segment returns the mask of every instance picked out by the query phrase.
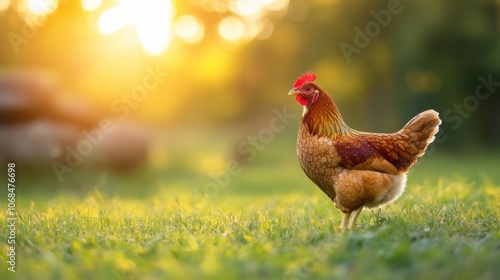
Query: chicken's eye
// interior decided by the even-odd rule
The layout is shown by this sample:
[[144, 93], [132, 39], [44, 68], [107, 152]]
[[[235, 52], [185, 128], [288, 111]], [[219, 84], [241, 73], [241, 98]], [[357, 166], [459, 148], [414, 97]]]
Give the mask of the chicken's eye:
[[304, 89], [306, 89], [306, 91], [311, 91], [312, 87], [310, 86], [308, 86]]

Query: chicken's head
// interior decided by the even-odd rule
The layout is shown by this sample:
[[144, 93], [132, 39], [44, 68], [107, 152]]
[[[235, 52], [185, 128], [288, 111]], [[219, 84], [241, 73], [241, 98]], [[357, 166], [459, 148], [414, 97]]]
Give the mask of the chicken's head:
[[315, 102], [319, 96], [320, 89], [312, 82], [316, 79], [316, 75], [311, 71], [306, 71], [301, 77], [297, 79], [293, 87], [288, 93], [288, 95], [295, 95], [297, 102], [303, 106], [306, 106]]

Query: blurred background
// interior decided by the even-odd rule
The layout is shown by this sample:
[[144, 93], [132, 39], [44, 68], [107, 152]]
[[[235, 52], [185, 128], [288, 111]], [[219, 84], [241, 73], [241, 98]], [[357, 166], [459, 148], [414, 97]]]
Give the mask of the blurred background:
[[[295, 141], [302, 108], [286, 94], [300, 74], [310, 69], [317, 73], [317, 83], [333, 96], [350, 127], [363, 131], [390, 132], [398, 130], [414, 115], [431, 107], [439, 111], [443, 120], [440, 136], [428, 154], [433, 154], [415, 172], [436, 178], [465, 171], [473, 178], [489, 178], [500, 182], [497, 172], [500, 137], [500, 0], [461, 1], [443, 0], [396, 1], [252, 0], [146, 0], [0, 0], [0, 140], [2, 163], [15, 161], [23, 189], [54, 189], [84, 191], [97, 186], [116, 194], [144, 192], [166, 187], [203, 190], [206, 183], [228, 170], [228, 163], [236, 163], [244, 172], [232, 179], [230, 192], [244, 192], [275, 185], [309, 191], [311, 185], [303, 175], [299, 181], [289, 174], [301, 173], [296, 158]], [[295, 115], [289, 121], [282, 121], [283, 129], [269, 133], [270, 121], [278, 117], [275, 110]], [[268, 178], [265, 184], [255, 181], [255, 177]]]

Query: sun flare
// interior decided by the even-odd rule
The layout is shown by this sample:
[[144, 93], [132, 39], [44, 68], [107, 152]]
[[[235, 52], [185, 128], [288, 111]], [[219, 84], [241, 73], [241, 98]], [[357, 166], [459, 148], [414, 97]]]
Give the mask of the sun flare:
[[[211, 41], [209, 37], [215, 34], [226, 43], [236, 45], [251, 41], [255, 39], [264, 40], [270, 37], [273, 32], [273, 21], [268, 15], [273, 14], [278, 17], [285, 15], [282, 11], [287, 9], [290, 0], [224, 0], [216, 5], [209, 1], [192, 1], [191, 5], [200, 7], [208, 11], [226, 12], [213, 26], [212, 21], [193, 11], [189, 14], [179, 13], [171, 0], [117, 0], [113, 1], [95, 0], [78, 0], [81, 10], [97, 15], [91, 17], [90, 25], [95, 27], [99, 34], [111, 36], [118, 32], [126, 30], [132, 30], [134, 39], [139, 43], [144, 53], [150, 56], [160, 56], [166, 52], [173, 41], [182, 41], [187, 44], [192, 45], [202, 43], [206, 38]], [[29, 26], [39, 27], [44, 25], [58, 10], [68, 6], [69, 1], [53, 0], [0, 0], [0, 16], [4, 14], [11, 6]], [[123, 45], [123, 33], [118, 36], [114, 36], [117, 45]], [[184, 4], [175, 2], [180, 10], [184, 10]], [[135, 43], [127, 39], [135, 47]], [[127, 38], [131, 37], [126, 33]]]
[[99, 20], [99, 29], [102, 34], [108, 35], [117, 31], [126, 26], [133, 26], [144, 51], [150, 55], [159, 55], [166, 51], [170, 43], [171, 37], [171, 27], [175, 11], [171, 1], [167, 0], [150, 0], [146, 2], [130, 0], [119, 0], [117, 6], [111, 8], [103, 12]]

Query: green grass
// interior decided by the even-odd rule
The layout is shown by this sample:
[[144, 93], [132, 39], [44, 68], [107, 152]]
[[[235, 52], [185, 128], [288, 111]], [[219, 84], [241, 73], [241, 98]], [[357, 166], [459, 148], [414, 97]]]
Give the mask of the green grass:
[[181, 191], [160, 193], [149, 199], [136, 200], [103, 197], [100, 192], [94, 191], [82, 200], [73, 197], [61, 196], [46, 202], [33, 202], [20, 210], [21, 223], [18, 230], [19, 254], [18, 268], [15, 276], [20, 279], [71, 279], [75, 278], [96, 279], [147, 279], [184, 278], [197, 279], [202, 276], [216, 279], [227, 278], [249, 278], [292, 279], [346, 277], [351, 278], [392, 279], [494, 279], [500, 272], [500, 234], [498, 226], [500, 211], [500, 190], [493, 186], [472, 186], [458, 181], [448, 185], [441, 185], [433, 191], [425, 190], [426, 186], [413, 186], [412, 192], [396, 203], [374, 213], [366, 211], [361, 215], [357, 230], [351, 235], [337, 230], [341, 216], [320, 193], [246, 197], [229, 195], [213, 201]]
[[[487, 158], [465, 165], [443, 156], [430, 157], [412, 173], [405, 193], [398, 201], [373, 212], [363, 211], [353, 234], [338, 230], [342, 215], [324, 195], [312, 185], [299, 170], [295, 160], [275, 160], [264, 152], [253, 166], [243, 166], [241, 174], [231, 178], [231, 183], [212, 198], [193, 193], [193, 187], [202, 188], [209, 178], [200, 176], [189, 179], [184, 176], [163, 178], [160, 172], [140, 176], [138, 181], [128, 181], [136, 189], [146, 188], [140, 182], [151, 185], [149, 193], [141, 196], [118, 195], [120, 186], [125, 181], [89, 177], [87, 181], [95, 181], [94, 186], [78, 191], [54, 192], [18, 189], [17, 265], [15, 274], [6, 270], [7, 244], [2, 242], [0, 279], [317, 279], [496, 279], [500, 273], [500, 188], [495, 174], [489, 172], [487, 168], [497, 168], [485, 164], [485, 174], [475, 171], [480, 162], [494, 162]], [[1, 236], [8, 236], [7, 227], [1, 226]], [[439, 171], [437, 167], [458, 172]]]

